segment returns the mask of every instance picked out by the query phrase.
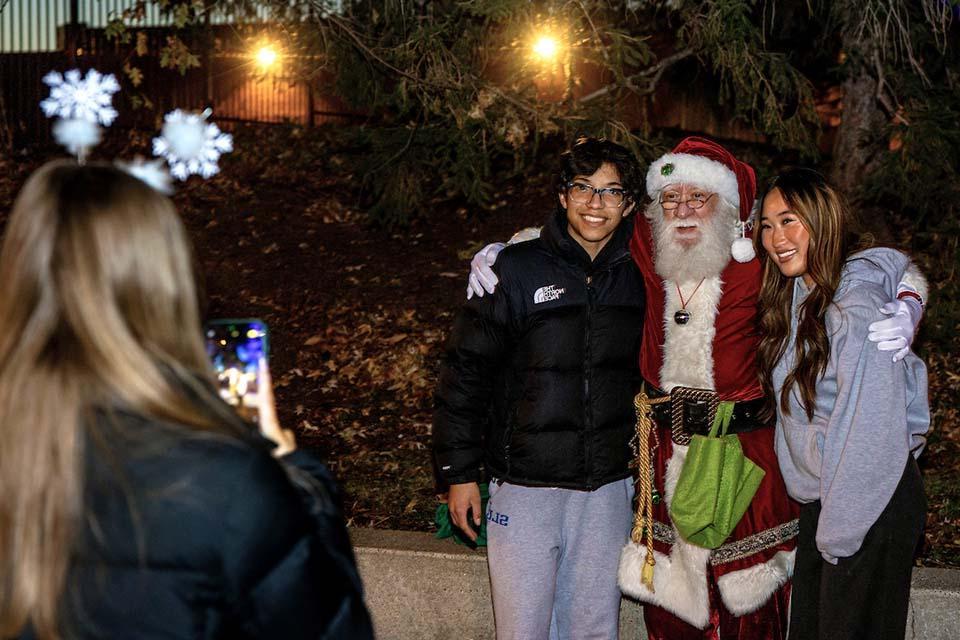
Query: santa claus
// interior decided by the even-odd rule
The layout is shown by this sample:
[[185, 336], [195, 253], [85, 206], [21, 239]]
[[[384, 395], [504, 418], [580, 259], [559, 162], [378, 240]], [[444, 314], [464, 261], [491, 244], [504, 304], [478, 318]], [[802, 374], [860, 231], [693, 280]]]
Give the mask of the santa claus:
[[[638, 439], [639, 510], [633, 535], [622, 552], [619, 576], [622, 592], [643, 602], [647, 631], [651, 640], [715, 639], [778, 640], [786, 637], [789, 584], [793, 566], [798, 507], [787, 495], [774, 450], [774, 423], [757, 419], [764, 402], [756, 363], [758, 298], [762, 272], [748, 238], [757, 185], [754, 169], [716, 143], [703, 138], [689, 137], [649, 166], [645, 183], [650, 203], [635, 223], [630, 252], [645, 281], [647, 303], [639, 364], [645, 383], [639, 410], [652, 429]], [[764, 470], [764, 477], [740, 521], [722, 544], [711, 550], [684, 540], [670, 518], [670, 506], [692, 435], [708, 432], [719, 401], [734, 403], [728, 432], [737, 434], [744, 455]], [[923, 288], [921, 275], [914, 269], [901, 288], [907, 292], [895, 318], [886, 321], [871, 339], [881, 340], [881, 350], [910, 343], [921, 306], [913, 300]], [[497, 280], [488, 267], [495, 259], [498, 245], [489, 245], [474, 258], [470, 281], [470, 293], [492, 292]]]
[[[761, 269], [745, 236], [757, 190], [754, 170], [712, 141], [692, 136], [649, 166], [646, 182], [650, 202], [644, 219], [637, 219], [630, 250], [645, 279], [648, 303], [640, 361], [650, 398], [672, 396], [669, 402], [653, 405], [652, 486], [664, 499], [653, 503], [652, 544], [635, 531], [621, 558], [620, 582], [623, 592], [653, 606], [645, 606], [645, 619], [650, 638], [777, 638], [785, 637], [789, 591], [786, 587], [792, 572], [798, 507], [787, 495], [774, 453], [773, 425], [756, 420], [764, 401], [756, 366], [757, 310]], [[672, 524], [669, 509], [691, 436], [710, 427], [710, 408], [720, 401], [733, 401], [734, 407], [729, 433], [737, 433], [744, 455], [766, 473], [743, 518], [723, 545], [711, 550], [685, 541]], [[651, 551], [655, 560], [651, 585], [642, 580], [643, 568]]]

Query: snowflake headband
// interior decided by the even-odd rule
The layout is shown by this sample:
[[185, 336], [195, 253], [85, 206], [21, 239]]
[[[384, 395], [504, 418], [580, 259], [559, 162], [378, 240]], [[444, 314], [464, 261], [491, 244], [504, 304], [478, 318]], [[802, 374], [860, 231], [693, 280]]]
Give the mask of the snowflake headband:
[[44, 76], [43, 82], [51, 87], [50, 97], [40, 102], [40, 106], [46, 116], [59, 118], [53, 127], [53, 134], [58, 143], [66, 147], [70, 153], [77, 155], [78, 161], [82, 163], [90, 149], [101, 141], [100, 125], [109, 126], [119, 114], [112, 106], [112, 95], [121, 89], [113, 74], [103, 75], [92, 69], [83, 78], [77, 68], [62, 74], [53, 70]]
[[[212, 112], [209, 108], [200, 114], [187, 112], [178, 109], [166, 114], [161, 135], [153, 140], [153, 153], [161, 158], [153, 161], [138, 159], [131, 163], [116, 163], [122, 168], [159, 191], [168, 195], [172, 193], [170, 174], [183, 181], [193, 174], [208, 178], [219, 172], [218, 161], [221, 155], [233, 150], [232, 135], [221, 132], [216, 125], [207, 121]], [[55, 139], [83, 163], [90, 150], [101, 141], [101, 126], [110, 126], [119, 115], [112, 105], [112, 95], [121, 89], [114, 75], [90, 70], [82, 77], [79, 70], [75, 69], [62, 74], [53, 70], [42, 79], [51, 89], [50, 96], [39, 104], [46, 116], [59, 118], [52, 128]], [[169, 173], [162, 167], [164, 159], [171, 166]]]

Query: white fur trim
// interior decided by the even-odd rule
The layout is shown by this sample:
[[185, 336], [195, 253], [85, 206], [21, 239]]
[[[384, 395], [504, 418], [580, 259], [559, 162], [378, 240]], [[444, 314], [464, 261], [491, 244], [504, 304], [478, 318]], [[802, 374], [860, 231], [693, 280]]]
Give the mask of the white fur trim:
[[714, 363], [712, 354], [713, 342], [716, 330], [715, 321], [722, 292], [722, 282], [719, 276], [706, 278], [695, 293], [699, 281], [683, 282], [679, 285], [686, 301], [686, 310], [692, 314], [688, 324], [680, 325], [674, 321], [674, 313], [682, 308], [677, 290], [677, 282], [665, 281], [665, 305], [664, 310], [665, 338], [663, 352], [663, 362], [660, 374], [661, 387], [668, 392], [677, 386], [714, 389]]
[[721, 597], [727, 609], [736, 616], [742, 616], [756, 611], [767, 602], [774, 592], [785, 584], [793, 575], [796, 550], [780, 551], [766, 562], [721, 576], [717, 581]]
[[923, 304], [926, 305], [928, 300], [928, 284], [926, 278], [916, 265], [911, 260], [898, 288], [898, 293], [904, 290], [912, 290], [919, 294], [923, 300]]
[[[663, 608], [698, 628], [705, 628], [709, 621], [709, 603], [706, 572], [711, 550], [684, 542], [674, 528], [675, 542], [672, 547], [669, 557], [655, 551], [654, 584], [653, 593], [640, 580], [647, 553], [645, 545], [628, 542], [621, 553], [618, 577], [620, 588], [626, 595]], [[665, 473], [664, 494], [668, 509], [689, 447], [675, 445]]]
[[665, 470], [664, 485], [664, 498], [668, 510], [672, 502], [672, 497], [675, 491], [689, 448], [685, 445], [674, 444], [673, 448], [673, 452]]
[[[691, 154], [679, 154], [667, 153], [650, 165], [646, 178], [647, 195], [655, 200], [666, 185], [682, 183], [697, 186], [714, 191], [720, 195], [739, 210], [739, 190], [735, 172], [725, 165], [705, 157]], [[668, 175], [663, 175], [662, 170], [666, 164], [674, 165]]]
[[647, 550], [645, 546], [629, 542], [622, 550], [618, 577], [621, 590], [624, 594], [650, 604], [664, 608], [695, 627], [702, 629], [709, 623], [709, 602], [707, 590], [706, 567], [710, 550], [687, 546], [698, 553], [689, 555], [677, 552], [675, 547], [669, 558], [655, 551], [654, 593], [641, 583], [640, 577]]
[[[645, 547], [631, 542], [622, 550], [619, 573], [620, 588], [625, 594], [666, 609], [697, 628], [705, 628], [709, 621], [709, 602], [706, 573], [711, 550], [687, 543], [674, 528], [674, 541], [669, 558], [655, 551], [654, 592], [650, 592], [639, 580], [647, 552]], [[674, 323], [673, 315], [681, 306], [676, 282], [664, 281], [665, 299], [664, 319], [665, 327], [664, 360], [661, 372], [661, 386], [668, 391], [677, 386], [714, 389], [712, 348], [718, 304], [722, 293], [722, 281], [718, 275], [704, 280], [695, 294], [691, 296], [699, 281], [679, 283], [687, 301], [686, 308], [692, 315], [686, 326]], [[673, 454], [667, 465], [664, 481], [664, 500], [669, 508], [688, 450], [686, 446], [674, 445]]]

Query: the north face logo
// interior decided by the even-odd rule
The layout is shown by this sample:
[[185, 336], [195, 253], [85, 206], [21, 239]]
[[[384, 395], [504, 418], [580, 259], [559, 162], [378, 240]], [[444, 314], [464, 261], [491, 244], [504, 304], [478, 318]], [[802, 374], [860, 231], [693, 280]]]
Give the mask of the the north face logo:
[[534, 298], [534, 304], [538, 304], [553, 301], [559, 299], [565, 292], [565, 288], [557, 288], [556, 285], [549, 285], [540, 288], [535, 291]]

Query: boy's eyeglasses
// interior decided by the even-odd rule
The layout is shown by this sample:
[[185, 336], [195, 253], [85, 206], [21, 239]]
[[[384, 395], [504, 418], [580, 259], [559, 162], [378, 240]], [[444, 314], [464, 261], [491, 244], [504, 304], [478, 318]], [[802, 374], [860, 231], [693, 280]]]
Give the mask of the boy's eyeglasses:
[[693, 210], [697, 210], [703, 207], [709, 199], [716, 195], [715, 192], [705, 196], [700, 195], [684, 200], [681, 199], [681, 195], [677, 193], [663, 193], [660, 199], [659, 203], [664, 210], [675, 210], [682, 204], [686, 204], [689, 209]]
[[608, 207], [619, 207], [624, 203], [626, 196], [626, 190], [619, 188], [595, 188], [590, 185], [578, 182], [569, 182], [566, 186], [569, 198], [574, 202], [580, 204], [588, 204], [592, 201], [595, 194], [598, 194], [602, 205]]

